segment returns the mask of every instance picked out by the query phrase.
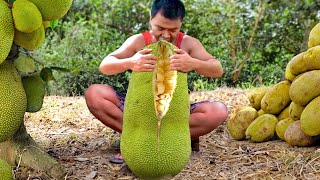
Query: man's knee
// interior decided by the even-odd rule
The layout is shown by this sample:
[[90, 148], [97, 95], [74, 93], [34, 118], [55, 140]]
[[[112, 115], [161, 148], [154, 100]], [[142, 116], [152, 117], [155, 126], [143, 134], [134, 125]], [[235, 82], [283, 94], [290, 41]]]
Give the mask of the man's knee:
[[90, 86], [89, 86], [85, 92], [84, 95], [87, 105], [90, 110], [92, 109], [101, 108], [101, 103], [106, 100], [111, 101], [112, 99], [116, 99], [114, 91], [111, 87], [107, 85], [98, 84], [94, 84]]
[[205, 103], [199, 107], [200, 111], [201, 109], [205, 115], [203, 116], [207, 117], [207, 123], [208, 127], [216, 128], [216, 127], [224, 122], [228, 117], [228, 110], [225, 104], [221, 102], [217, 101], [213, 101], [215, 102], [211, 102]]

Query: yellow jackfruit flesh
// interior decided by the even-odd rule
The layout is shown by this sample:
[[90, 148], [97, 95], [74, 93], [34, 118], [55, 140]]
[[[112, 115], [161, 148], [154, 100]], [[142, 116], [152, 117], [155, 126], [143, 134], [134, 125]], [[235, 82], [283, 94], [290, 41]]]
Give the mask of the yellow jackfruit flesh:
[[39, 74], [34, 74], [34, 75], [22, 77], [22, 80], [23, 86], [25, 90], [27, 98], [27, 106], [26, 111], [29, 112], [36, 112], [40, 110], [43, 104], [43, 100], [45, 93], [45, 83], [42, 79]]
[[44, 21], [49, 21], [61, 18], [62, 17], [67, 13], [70, 8], [72, 4], [72, 0], [28, 0], [31, 2], [35, 4], [41, 13], [42, 17]]
[[289, 95], [289, 91], [291, 83], [287, 81], [281, 81], [268, 89], [261, 101], [261, 108], [265, 113], [270, 114], [278, 115], [281, 112], [290, 104], [291, 100]]
[[41, 24], [41, 26], [36, 30], [30, 33], [26, 33], [15, 30], [14, 42], [18, 45], [26, 49], [30, 50], [34, 50], [40, 47], [43, 43], [45, 39], [45, 30], [43, 24]]
[[15, 133], [23, 120], [24, 115], [26, 108], [27, 101], [25, 92], [22, 85], [21, 78], [14, 66], [13, 61], [5, 60], [0, 66], [0, 81], [1, 85], [0, 92], [0, 108], [1, 106], [0, 113], [0, 143], [5, 141], [12, 137]]
[[309, 34], [308, 44], [308, 48], [311, 48], [315, 46], [320, 45], [320, 23], [319, 23], [314, 27], [313, 27]]
[[13, 173], [11, 165], [10, 165], [5, 161], [1, 159], [0, 160], [0, 176], [1, 174], [0, 179], [3, 180], [13, 180]]
[[295, 80], [293, 82], [291, 86], [289, 91], [290, 97], [294, 103], [304, 106], [308, 104], [312, 99], [320, 95], [320, 70], [312, 70], [314, 71], [309, 71], [304, 73], [299, 77]]
[[[182, 170], [189, 160], [191, 149], [190, 133], [189, 128], [190, 105], [188, 93], [187, 73], [177, 72], [177, 76], [175, 88], [173, 92], [171, 102], [163, 105], [169, 106], [165, 115], [155, 111], [163, 112], [167, 107], [161, 109], [157, 107], [157, 95], [160, 91], [164, 93], [171, 90], [174, 85], [169, 82], [163, 83], [164, 87], [161, 85], [155, 86], [160, 79], [166, 79], [165, 73], [161, 73], [161, 70], [157, 69], [153, 72], [133, 72], [130, 80], [124, 108], [123, 128], [121, 140], [121, 153], [125, 161], [131, 170], [138, 176], [143, 179], [159, 178], [164, 177], [171, 177], [176, 175]], [[157, 57], [158, 61], [160, 57], [170, 57], [176, 47], [165, 41], [161, 40], [156, 43], [147, 46], [146, 49], [154, 49], [151, 53]], [[161, 132], [159, 129], [159, 113], [162, 117], [160, 126]], [[153, 75], [156, 71], [162, 75]], [[155, 67], [161, 67], [157, 65], [163, 62], [159, 61]], [[169, 53], [164, 55], [161, 53]], [[168, 58], [164, 61], [168, 61]]]
[[245, 107], [241, 109], [234, 114], [227, 123], [228, 130], [230, 134], [233, 138], [237, 140], [241, 140], [245, 138], [246, 137], [245, 132], [247, 128], [258, 116], [257, 111], [255, 108], [251, 107]]
[[42, 23], [42, 18], [41, 14], [36, 6], [32, 3], [27, 0], [16, 0], [13, 4], [12, 13], [14, 21], [15, 28], [19, 31], [27, 33], [30, 33], [34, 31], [40, 27]]
[[12, 43], [13, 45], [14, 32], [14, 28], [13, 21], [12, 17], [11, 10], [8, 5], [5, 1], [0, 1], [0, 37], [1, 41], [0, 46], [0, 64], [6, 59], [11, 49]]
[[301, 127], [302, 129], [307, 135], [312, 136], [316, 136], [320, 134], [320, 125], [319, 127], [320, 121], [320, 113], [319, 109], [320, 105], [320, 96], [318, 96], [309, 103], [307, 105], [303, 111], [300, 118], [301, 123]]

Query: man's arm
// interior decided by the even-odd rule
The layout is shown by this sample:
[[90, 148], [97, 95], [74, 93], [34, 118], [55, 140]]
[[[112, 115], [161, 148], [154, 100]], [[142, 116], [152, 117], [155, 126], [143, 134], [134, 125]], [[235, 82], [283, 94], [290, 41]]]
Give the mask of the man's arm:
[[177, 54], [171, 57], [171, 69], [186, 72], [193, 70], [207, 77], [221, 77], [223, 74], [223, 70], [220, 62], [207, 52], [199, 40], [196, 39], [189, 36], [185, 38], [183, 43], [181, 49], [179, 49], [175, 50]]
[[134, 71], [152, 71], [154, 67], [155, 61], [154, 55], [148, 54], [152, 50], [140, 50], [144, 45], [144, 40], [139, 37], [140, 35], [139, 34], [137, 35], [132, 36], [125, 41], [121, 47], [104, 58], [99, 67], [99, 69], [103, 74], [108, 75], [113, 75], [130, 69]]

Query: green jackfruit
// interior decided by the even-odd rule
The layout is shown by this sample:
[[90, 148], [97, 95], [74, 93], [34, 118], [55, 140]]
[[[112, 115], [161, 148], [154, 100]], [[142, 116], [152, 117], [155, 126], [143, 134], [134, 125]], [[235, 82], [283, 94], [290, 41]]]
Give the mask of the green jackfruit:
[[302, 74], [300, 77], [293, 81], [289, 91], [290, 97], [294, 103], [304, 106], [308, 104], [312, 99], [320, 95], [320, 70], [312, 70], [314, 71], [309, 71]]
[[43, 24], [41, 24], [41, 26], [36, 30], [30, 33], [26, 33], [15, 30], [14, 42], [18, 45], [26, 49], [30, 50], [34, 50], [40, 47], [43, 43], [45, 39], [45, 30]]
[[281, 81], [268, 89], [261, 101], [261, 107], [264, 111], [264, 112], [268, 114], [272, 114], [277, 115], [285, 109], [289, 104], [291, 102], [289, 94], [290, 85], [291, 83], [287, 81]]
[[49, 21], [57, 19], [59, 19], [65, 15], [68, 11], [70, 8], [72, 4], [72, 0], [28, 0], [31, 2], [35, 4], [41, 13], [44, 21]]
[[250, 141], [255, 142], [264, 142], [269, 140], [273, 138], [275, 134], [275, 128], [278, 121], [277, 117], [271, 114], [265, 114], [256, 118], [248, 127], [245, 133], [248, 138], [250, 138]]
[[290, 68], [291, 73], [296, 76], [302, 73], [313, 70], [320, 70], [320, 60], [319, 62], [320, 56], [320, 45], [318, 45], [307, 50], [306, 52], [302, 53], [303, 55], [303, 57], [300, 56], [295, 60], [291, 63]]
[[260, 116], [264, 114], [267, 114], [261, 109], [257, 111], [258, 116]]
[[315, 46], [320, 45], [320, 23], [319, 23], [314, 27], [313, 27], [309, 34], [308, 44], [308, 48], [311, 48]]
[[34, 59], [33, 60], [30, 56], [26, 55], [28, 54], [20, 53], [18, 57], [14, 60], [14, 64], [17, 70], [22, 73], [32, 73], [36, 71], [36, 67]]
[[306, 106], [302, 106], [298, 104], [297, 104], [292, 101], [289, 106], [289, 116], [294, 120], [300, 120], [301, 114], [303, 111], [305, 107]]
[[14, 32], [14, 28], [13, 21], [12, 17], [11, 10], [8, 5], [5, 1], [0, 1], [0, 36], [1, 40], [0, 47], [0, 64], [6, 59], [11, 49], [12, 43], [13, 45]]
[[319, 109], [320, 105], [320, 96], [318, 96], [309, 103], [307, 105], [303, 111], [300, 118], [301, 123], [301, 127], [302, 129], [307, 135], [312, 136], [316, 136], [320, 134], [320, 113]]
[[1, 159], [0, 160], [0, 180], [13, 180], [13, 174], [12, 167], [5, 161]]
[[301, 128], [300, 122], [299, 120], [290, 124], [287, 128], [284, 135], [284, 138], [287, 143], [293, 146], [299, 146], [301, 147], [310, 146], [314, 144], [315, 144], [315, 138], [304, 133]]
[[285, 119], [289, 117], [289, 106], [287, 106], [278, 116], [278, 120], [280, 120]]
[[296, 76], [308, 70], [305, 69], [303, 58], [305, 53], [306, 52], [301, 52], [293, 57], [288, 63], [286, 67], [286, 78], [292, 80], [294, 79], [294, 76]]
[[[175, 46], [165, 41], [161, 40], [156, 43], [146, 46], [146, 49], [153, 49], [152, 53], [157, 57], [156, 68], [154, 72], [133, 72], [130, 80], [124, 108], [123, 128], [121, 140], [121, 153], [125, 161], [131, 170], [138, 176], [143, 179], [159, 178], [164, 177], [172, 177], [179, 173], [189, 161], [191, 150], [191, 145], [189, 125], [190, 107], [189, 102], [187, 78], [187, 73], [176, 72], [176, 80], [167, 81], [165, 77], [166, 73], [171, 74], [166, 65], [163, 69], [161, 63], [169, 64], [169, 57], [174, 54]], [[165, 107], [159, 109], [160, 102], [156, 101], [160, 99], [166, 100], [160, 96], [162, 92], [169, 100], [171, 97], [168, 91], [173, 92], [171, 102], [164, 102]], [[172, 91], [172, 85], [176, 83], [174, 91]], [[169, 105], [169, 108], [165, 114], [165, 110]]]
[[262, 99], [269, 87], [259, 87], [261, 88], [257, 88], [252, 90], [251, 89], [247, 96], [250, 103], [252, 107], [253, 107], [257, 110], [259, 110], [261, 107], [261, 101]]
[[43, 101], [45, 93], [45, 83], [42, 79], [39, 74], [34, 74], [34, 75], [22, 77], [22, 80], [23, 86], [25, 90], [27, 98], [27, 106], [26, 111], [29, 112], [36, 112], [40, 110], [43, 104]]
[[34, 31], [40, 27], [42, 23], [42, 18], [41, 14], [36, 6], [32, 3], [27, 0], [16, 0], [13, 4], [12, 12], [15, 28], [19, 31], [27, 33], [30, 33]]
[[1, 85], [0, 92], [0, 108], [1, 106], [0, 113], [0, 143], [5, 141], [12, 137], [18, 129], [20, 125], [23, 120], [26, 108], [27, 101], [26, 100], [26, 95], [21, 82], [21, 78], [14, 66], [13, 61], [5, 60], [0, 66], [0, 81]]
[[257, 110], [251, 107], [245, 107], [241, 109], [234, 114], [227, 123], [228, 129], [229, 132], [232, 137], [237, 140], [241, 140], [245, 138], [246, 137], [245, 132], [248, 126], [258, 117]]
[[290, 124], [294, 122], [294, 120], [293, 119], [289, 117], [290, 118], [286, 118], [279, 121], [276, 126], [276, 133], [278, 137], [282, 140], [285, 140], [284, 135], [285, 132], [287, 128]]

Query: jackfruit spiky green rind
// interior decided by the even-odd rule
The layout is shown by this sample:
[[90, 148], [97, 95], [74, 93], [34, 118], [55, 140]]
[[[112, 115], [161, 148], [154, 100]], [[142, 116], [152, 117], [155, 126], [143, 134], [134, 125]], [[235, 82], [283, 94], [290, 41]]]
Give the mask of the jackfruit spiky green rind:
[[309, 71], [302, 74], [300, 77], [293, 81], [289, 91], [290, 97], [294, 103], [304, 106], [308, 104], [312, 99], [320, 95], [320, 70], [312, 70], [314, 71]]
[[313, 27], [309, 34], [308, 44], [308, 48], [311, 48], [315, 46], [320, 45], [320, 23], [319, 23], [314, 27]]
[[42, 23], [42, 18], [41, 14], [36, 6], [32, 3], [27, 0], [16, 0], [13, 4], [12, 10], [12, 14], [14, 22], [15, 28], [21, 32], [30, 33], [34, 31], [40, 27]]
[[[121, 153], [126, 163], [133, 172], [142, 179], [146, 179], [166, 177], [172, 177], [179, 173], [189, 161], [191, 151], [191, 147], [189, 125], [190, 108], [188, 92], [187, 77], [187, 73], [178, 72], [177, 83], [168, 111], [161, 121], [160, 141], [158, 143], [158, 120], [155, 113], [154, 102], [154, 96], [152, 88], [152, 84], [153, 72], [132, 72], [125, 103], [123, 125], [123, 129], [121, 139]], [[156, 53], [154, 50], [152, 53]]]
[[31, 2], [35, 4], [41, 13], [44, 21], [49, 21], [61, 18], [62, 17], [67, 13], [70, 8], [72, 4], [72, 0], [28, 0]]
[[0, 64], [6, 59], [11, 49], [12, 43], [13, 45], [14, 32], [14, 28], [13, 21], [12, 17], [11, 10], [8, 6], [8, 4], [4, 1], [0, 1], [0, 36], [1, 40], [0, 45]]
[[25, 90], [27, 98], [27, 106], [26, 111], [29, 112], [36, 112], [40, 110], [43, 104], [43, 100], [45, 93], [45, 83], [42, 79], [39, 74], [33, 74], [35, 75], [22, 77], [22, 80], [23, 86]]
[[278, 121], [277, 117], [271, 114], [265, 114], [256, 118], [248, 127], [245, 133], [248, 138], [249, 138], [251, 142], [264, 142], [269, 140], [274, 137], [276, 124], [278, 123]]
[[5, 141], [12, 137], [15, 133], [23, 120], [24, 115], [26, 108], [27, 101], [26, 100], [26, 95], [22, 85], [21, 78], [14, 66], [13, 61], [5, 60], [0, 66], [0, 81], [1, 85], [0, 92], [0, 108], [1, 106], [0, 113], [0, 143]]
[[279, 121], [276, 126], [276, 133], [279, 138], [284, 141], [285, 140], [284, 135], [285, 132], [287, 128], [290, 124], [294, 122], [294, 120], [293, 119], [289, 117], [290, 118], [286, 118]]
[[12, 167], [5, 161], [1, 159], [0, 160], [0, 180], [13, 180], [13, 176]]
[[320, 96], [318, 96], [309, 103], [308, 104], [303, 111], [300, 118], [301, 123], [301, 127], [302, 129], [307, 135], [312, 136], [316, 136], [320, 134], [320, 125], [319, 127], [320, 121], [320, 113], [319, 109], [320, 105]]
[[45, 39], [45, 30], [43, 24], [41, 24], [41, 26], [36, 30], [30, 33], [26, 33], [16, 30], [15, 31], [14, 42], [18, 45], [26, 49], [30, 50], [34, 50], [40, 47], [43, 43]]
[[241, 140], [245, 138], [246, 137], [245, 132], [248, 127], [258, 116], [257, 111], [255, 108], [251, 107], [245, 107], [238, 111], [228, 120], [227, 125], [229, 133], [233, 138], [237, 140]]
[[263, 97], [261, 101], [261, 108], [265, 113], [270, 114], [278, 115], [281, 112], [288, 106], [291, 101], [289, 94], [289, 91], [291, 83], [288, 81], [282, 81], [269, 88]]
[[308, 135], [302, 130], [300, 120], [296, 121], [295, 121], [288, 126], [284, 134], [284, 138], [287, 143], [293, 146], [298, 146], [303, 147], [310, 146], [314, 144], [315, 144], [316, 138]]

